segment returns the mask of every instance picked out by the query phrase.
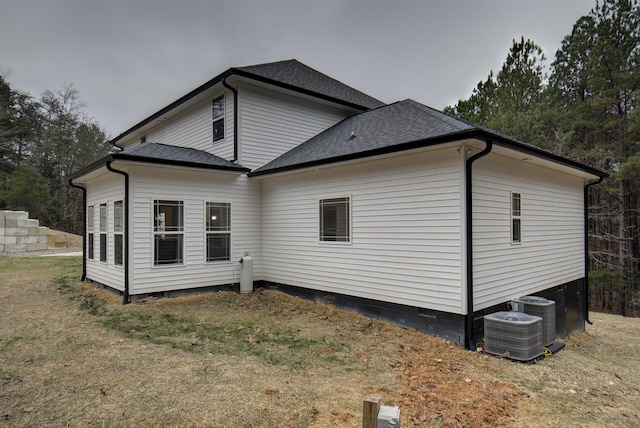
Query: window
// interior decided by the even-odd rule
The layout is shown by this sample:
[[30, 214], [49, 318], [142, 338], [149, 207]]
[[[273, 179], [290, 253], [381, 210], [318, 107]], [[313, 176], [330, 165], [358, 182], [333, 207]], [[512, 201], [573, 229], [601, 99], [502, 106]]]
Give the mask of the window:
[[214, 99], [212, 103], [213, 132], [213, 142], [215, 142], [224, 139], [224, 127], [225, 103], [224, 94]]
[[87, 228], [88, 234], [87, 251], [87, 255], [88, 259], [94, 259], [94, 217], [95, 215], [94, 210], [94, 206], [88, 206], [87, 211]]
[[511, 213], [512, 225], [511, 229], [512, 235], [512, 243], [521, 243], [522, 234], [521, 227], [521, 193], [511, 193]]
[[124, 220], [124, 216], [123, 201], [114, 201], [114, 264], [119, 266], [123, 266], [123, 242]]
[[341, 197], [343, 198], [324, 199], [319, 202], [320, 219], [319, 223], [320, 237], [320, 241], [329, 242], [351, 242], [350, 225], [350, 197]]
[[107, 209], [107, 203], [104, 204], [100, 204], [100, 211], [99, 213], [100, 217], [99, 219], [100, 233], [99, 254], [101, 262], [107, 262]]
[[230, 252], [231, 245], [230, 204], [224, 203], [206, 202], [205, 222], [206, 232], [206, 262], [221, 261], [228, 261], [231, 259]]
[[183, 201], [154, 200], [154, 265], [177, 264], [183, 263], [183, 232], [184, 228], [183, 211]]

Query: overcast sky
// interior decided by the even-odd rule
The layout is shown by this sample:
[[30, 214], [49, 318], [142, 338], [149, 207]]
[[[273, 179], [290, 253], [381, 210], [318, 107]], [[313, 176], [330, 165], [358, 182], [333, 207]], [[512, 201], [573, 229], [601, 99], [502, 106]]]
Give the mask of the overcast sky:
[[5, 75], [12, 87], [38, 97], [46, 90], [57, 90], [71, 82], [87, 105], [87, 113], [98, 121], [111, 138], [228, 68], [294, 58], [386, 103], [409, 98], [438, 109], [468, 97], [478, 82], [486, 78], [490, 70], [499, 71], [514, 38], [530, 38], [542, 47], [549, 62], [577, 19], [596, 5], [594, 0], [289, 0], [0, 0], [0, 74]]

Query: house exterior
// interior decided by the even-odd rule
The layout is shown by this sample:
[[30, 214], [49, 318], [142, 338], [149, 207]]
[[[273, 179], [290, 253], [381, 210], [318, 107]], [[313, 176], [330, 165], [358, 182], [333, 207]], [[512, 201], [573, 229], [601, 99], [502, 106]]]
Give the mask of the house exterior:
[[83, 278], [121, 293], [125, 302], [147, 295], [238, 288], [242, 256], [252, 255], [254, 284], [359, 310], [366, 314], [392, 320], [471, 348], [482, 338], [482, 315], [504, 309], [511, 299], [534, 293], [557, 301], [557, 329], [562, 335], [583, 329], [588, 318], [586, 253], [585, 200], [588, 187], [601, 181], [606, 174], [408, 100], [387, 105], [294, 60], [229, 69], [111, 140], [120, 150], [75, 173], [69, 182], [84, 191], [87, 223]]

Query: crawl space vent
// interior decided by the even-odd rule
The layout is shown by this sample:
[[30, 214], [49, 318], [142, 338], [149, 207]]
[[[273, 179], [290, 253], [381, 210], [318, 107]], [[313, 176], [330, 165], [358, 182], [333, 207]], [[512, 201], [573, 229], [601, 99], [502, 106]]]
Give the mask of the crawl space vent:
[[524, 361], [528, 361], [534, 359], [542, 354], [542, 318], [540, 317], [520, 312], [499, 312], [484, 316], [484, 341], [485, 351], [492, 354], [508, 357], [515, 360]]
[[543, 336], [542, 341], [543, 345], [547, 346], [555, 342], [556, 336], [556, 311], [555, 302], [542, 297], [534, 296], [525, 296], [513, 300], [511, 303], [514, 311], [521, 312], [531, 315], [537, 316], [543, 319], [542, 324]]

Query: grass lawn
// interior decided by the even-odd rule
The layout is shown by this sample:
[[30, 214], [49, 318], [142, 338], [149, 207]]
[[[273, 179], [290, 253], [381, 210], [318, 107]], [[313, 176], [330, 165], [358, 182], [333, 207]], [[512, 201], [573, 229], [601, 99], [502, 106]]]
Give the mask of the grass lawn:
[[122, 305], [118, 297], [79, 282], [81, 258], [0, 257], [0, 426], [128, 426], [303, 427], [362, 426], [362, 400], [369, 395], [379, 396], [384, 404], [401, 406], [403, 426], [634, 426], [640, 418], [639, 320], [592, 313], [595, 325], [568, 340], [566, 349], [536, 365], [528, 366], [481, 354], [468, 352], [443, 340], [323, 304], [304, 301], [273, 291], [261, 290], [249, 295], [224, 292]]

